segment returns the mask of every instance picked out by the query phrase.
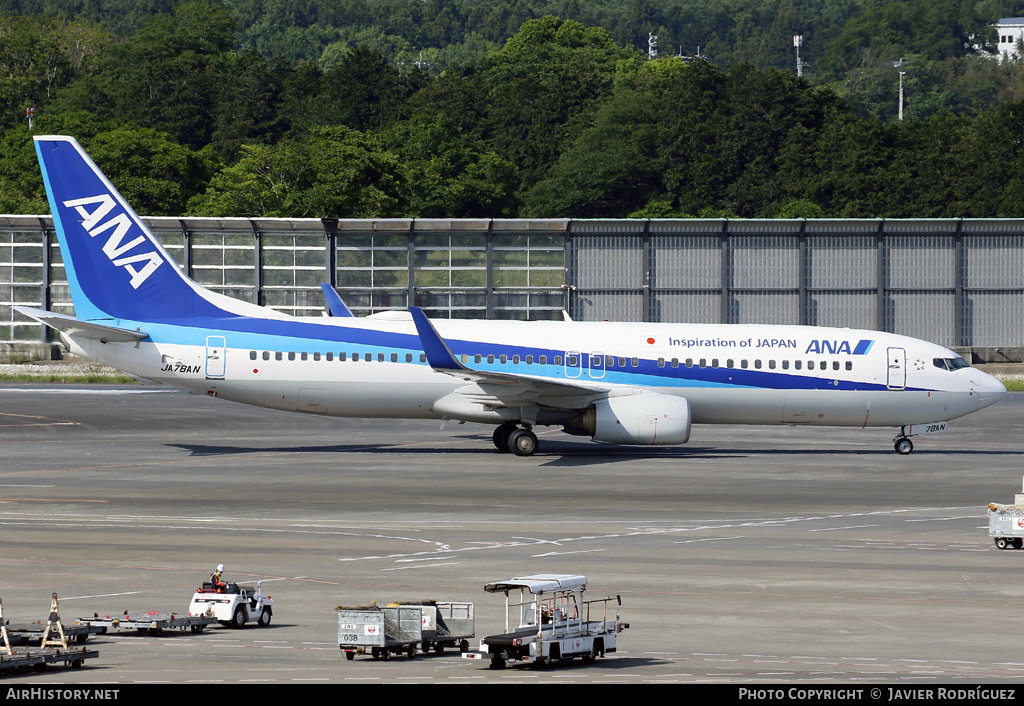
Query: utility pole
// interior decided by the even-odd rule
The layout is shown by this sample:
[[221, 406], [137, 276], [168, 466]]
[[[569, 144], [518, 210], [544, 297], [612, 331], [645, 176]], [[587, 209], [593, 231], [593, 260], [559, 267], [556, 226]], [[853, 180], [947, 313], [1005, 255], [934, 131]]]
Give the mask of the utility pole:
[[898, 118], [901, 123], [903, 121], [904, 105], [904, 78], [906, 72], [902, 69], [909, 63], [901, 59], [893, 63], [893, 66], [899, 70], [899, 99]]
[[800, 58], [800, 49], [803, 43], [803, 39], [802, 35], [793, 35], [793, 44], [796, 50], [796, 62], [797, 76], [798, 78], [803, 76], [804, 65]]

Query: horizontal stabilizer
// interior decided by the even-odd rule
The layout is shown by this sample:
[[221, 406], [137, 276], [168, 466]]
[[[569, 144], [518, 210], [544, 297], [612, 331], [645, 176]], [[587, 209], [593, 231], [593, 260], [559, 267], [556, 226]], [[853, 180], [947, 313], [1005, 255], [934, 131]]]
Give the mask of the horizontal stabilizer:
[[139, 341], [148, 337], [148, 333], [140, 331], [124, 329], [80, 320], [74, 317], [52, 312], [19, 306], [14, 306], [16, 311], [65, 334], [72, 338], [83, 338], [97, 340], [104, 343], [113, 342], [128, 342]]

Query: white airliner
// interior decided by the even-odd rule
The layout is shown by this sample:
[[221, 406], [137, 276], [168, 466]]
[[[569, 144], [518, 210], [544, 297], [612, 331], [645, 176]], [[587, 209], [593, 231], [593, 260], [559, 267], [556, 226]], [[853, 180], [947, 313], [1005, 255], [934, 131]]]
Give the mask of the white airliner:
[[795, 326], [644, 323], [429, 320], [418, 308], [361, 317], [294, 317], [208, 291], [188, 278], [73, 138], [63, 136], [37, 136], [36, 148], [77, 316], [19, 307], [19, 311], [59, 331], [73, 353], [173, 387], [268, 408], [346, 417], [442, 419], [498, 425], [492, 438], [498, 450], [528, 456], [539, 448], [533, 426], [551, 424], [602, 443], [643, 445], [687, 443], [692, 424], [775, 424], [898, 428], [894, 446], [901, 455], [912, 452], [911, 435], [944, 429], [947, 421], [992, 405], [1006, 394], [1004, 386], [948, 349], [916, 339], [875, 331]]

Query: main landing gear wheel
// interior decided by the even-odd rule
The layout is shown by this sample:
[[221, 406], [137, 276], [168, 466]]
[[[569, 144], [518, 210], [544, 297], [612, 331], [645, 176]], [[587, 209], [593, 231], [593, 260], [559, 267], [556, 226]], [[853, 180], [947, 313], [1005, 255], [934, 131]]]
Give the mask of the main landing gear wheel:
[[518, 429], [516, 423], [505, 423], [496, 428], [492, 436], [492, 440], [496, 448], [503, 453], [509, 453], [511, 450], [509, 445], [510, 435]]
[[529, 429], [521, 429], [513, 432], [509, 438], [509, 447], [514, 454], [520, 456], [531, 456], [536, 453], [538, 446], [538, 440], [535, 434]]
[[912, 442], [907, 438], [900, 438], [895, 441], [894, 447], [896, 452], [901, 455], [908, 455], [912, 452], [914, 447]]

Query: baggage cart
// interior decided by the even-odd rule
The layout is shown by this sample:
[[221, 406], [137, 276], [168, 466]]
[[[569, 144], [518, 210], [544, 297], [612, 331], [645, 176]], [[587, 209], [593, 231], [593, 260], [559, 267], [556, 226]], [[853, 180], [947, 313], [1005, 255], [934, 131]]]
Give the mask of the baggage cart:
[[1024, 505], [1003, 505], [992, 503], [988, 505], [989, 535], [999, 549], [1021, 549], [1024, 545]]
[[389, 660], [392, 655], [405, 653], [409, 658], [415, 658], [417, 646], [422, 641], [422, 606], [411, 606], [391, 605], [383, 607], [372, 604], [368, 606], [347, 607], [335, 606], [338, 618], [338, 647], [345, 652], [346, 659], [351, 660], [358, 654], [369, 654], [375, 659]]
[[458, 647], [463, 654], [469, 650], [469, 639], [475, 637], [475, 616], [473, 603], [426, 601], [421, 604], [422, 615], [421, 650], [425, 653], [432, 651], [436, 654], [443, 654], [445, 648]]

